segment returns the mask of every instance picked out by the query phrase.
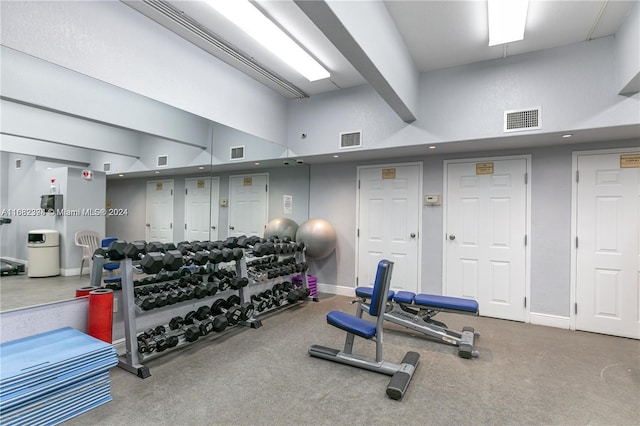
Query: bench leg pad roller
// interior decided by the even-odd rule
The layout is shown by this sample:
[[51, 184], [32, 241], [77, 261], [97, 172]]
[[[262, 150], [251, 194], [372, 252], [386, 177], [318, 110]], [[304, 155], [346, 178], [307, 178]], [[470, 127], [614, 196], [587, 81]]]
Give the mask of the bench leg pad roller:
[[387, 387], [386, 393], [391, 399], [398, 400], [404, 396], [420, 358], [420, 354], [413, 352], [407, 352], [402, 361], [401, 367], [392, 377]]

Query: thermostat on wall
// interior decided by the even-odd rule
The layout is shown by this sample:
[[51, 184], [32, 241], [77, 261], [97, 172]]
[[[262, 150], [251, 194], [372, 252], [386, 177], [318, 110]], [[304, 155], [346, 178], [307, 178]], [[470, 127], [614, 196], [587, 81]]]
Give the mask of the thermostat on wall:
[[430, 195], [425, 195], [424, 198], [424, 205], [427, 206], [437, 206], [441, 205], [440, 195], [436, 194], [432, 194]]

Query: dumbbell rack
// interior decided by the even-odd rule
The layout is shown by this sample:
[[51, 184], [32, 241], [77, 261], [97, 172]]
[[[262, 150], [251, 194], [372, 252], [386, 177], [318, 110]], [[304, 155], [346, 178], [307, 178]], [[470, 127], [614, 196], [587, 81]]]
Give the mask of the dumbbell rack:
[[[241, 289], [240, 293], [242, 302], [251, 301], [251, 297], [254, 293], [250, 291], [259, 285], [263, 286], [266, 285], [271, 287], [277, 283], [284, 281], [285, 277], [272, 278], [259, 282], [252, 282], [251, 279], [249, 285]], [[295, 305], [290, 304], [286, 304], [277, 307], [273, 307], [258, 313], [257, 310], [255, 316], [260, 316], [281, 309], [286, 309]], [[306, 248], [301, 251], [297, 251], [293, 254], [296, 260], [296, 264], [306, 262], [306, 255], [305, 257]], [[308, 289], [308, 270], [303, 270], [305, 271], [295, 273], [290, 276], [300, 274], [302, 278], [303, 289]], [[241, 272], [243, 277], [249, 277], [246, 261], [247, 254], [246, 251], [241, 264]], [[317, 297], [310, 299], [316, 302], [319, 301]]]
[[[133, 267], [131, 259], [127, 259], [121, 260], [121, 272], [122, 300], [125, 337], [125, 354], [119, 357], [119, 367], [144, 379], [151, 375], [148, 368], [141, 363], [157, 357], [169, 352], [173, 349], [179, 348], [194, 343], [181, 340], [177, 346], [170, 348], [161, 352], [153, 352], [149, 354], [143, 354], [139, 353], [137, 336], [138, 332], [136, 322], [138, 311], [135, 301], [133, 278]], [[238, 322], [238, 325], [254, 328], [258, 328], [262, 325], [260, 321], [255, 319], [246, 320]], [[236, 273], [239, 277], [243, 269], [246, 272], [246, 263], [243, 259], [235, 261]], [[235, 327], [228, 327], [225, 331], [215, 334], [219, 337]], [[216, 296], [210, 296], [198, 300], [216, 299]], [[242, 301], [242, 291], [239, 295]], [[154, 311], [160, 311], [161, 308]]]

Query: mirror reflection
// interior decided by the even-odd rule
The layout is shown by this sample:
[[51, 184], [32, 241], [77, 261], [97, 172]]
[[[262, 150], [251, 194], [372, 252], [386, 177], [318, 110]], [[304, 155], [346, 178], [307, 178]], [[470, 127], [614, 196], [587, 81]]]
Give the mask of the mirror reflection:
[[[73, 242], [77, 231], [94, 230], [101, 237], [114, 237], [130, 241], [140, 239], [169, 242], [224, 239], [231, 235], [260, 234], [271, 219], [286, 217], [300, 223], [308, 219], [309, 166], [289, 158], [286, 147], [189, 113], [2, 46], [1, 75], [0, 216], [7, 219], [0, 228], [0, 255], [4, 260], [41, 266], [15, 275], [2, 274], [0, 289], [0, 311], [71, 298], [77, 288], [88, 285], [90, 268], [85, 261], [80, 277], [82, 249]], [[44, 230], [56, 231], [59, 244], [48, 252], [58, 251], [60, 277], [47, 278], [45, 250], [28, 242]], [[42, 195], [57, 195], [62, 206], [48, 213], [40, 208]], [[243, 208], [248, 203], [258, 208]]]

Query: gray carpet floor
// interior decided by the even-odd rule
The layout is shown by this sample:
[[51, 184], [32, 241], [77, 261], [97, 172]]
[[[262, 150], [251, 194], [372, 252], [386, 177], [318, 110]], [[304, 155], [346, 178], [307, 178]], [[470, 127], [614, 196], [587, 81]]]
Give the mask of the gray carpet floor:
[[[342, 349], [345, 333], [325, 323], [325, 314], [334, 309], [355, 313], [349, 297], [322, 295], [319, 303], [311, 302], [266, 316], [260, 329], [237, 329], [222, 335], [212, 335], [146, 363], [152, 376], [143, 380], [119, 368], [111, 370], [113, 401], [69, 421], [70, 425], [261, 425], [407, 424], [412, 425], [640, 425], [640, 343], [635, 340], [526, 324], [489, 318], [440, 313], [437, 318], [457, 330], [468, 324], [482, 334], [476, 345], [481, 357], [469, 360], [457, 357], [457, 348], [434, 342], [404, 328], [389, 323], [385, 329], [384, 359], [398, 363], [408, 350], [420, 352], [421, 360], [405, 397], [400, 401], [390, 400], [384, 392], [391, 377], [308, 356], [307, 350], [312, 343]], [[354, 353], [374, 356], [374, 343], [356, 338]]]

